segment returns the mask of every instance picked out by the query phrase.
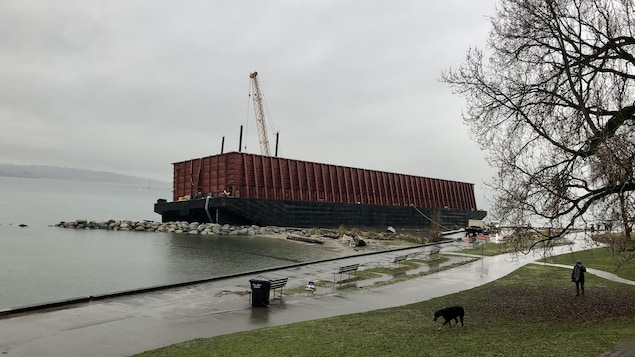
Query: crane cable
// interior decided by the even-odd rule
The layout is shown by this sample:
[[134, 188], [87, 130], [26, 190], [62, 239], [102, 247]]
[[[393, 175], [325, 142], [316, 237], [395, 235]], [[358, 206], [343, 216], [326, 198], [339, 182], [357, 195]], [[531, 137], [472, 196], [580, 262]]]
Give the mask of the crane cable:
[[253, 105], [252, 93], [251, 84], [251, 80], [249, 80], [248, 85], [249, 86], [247, 102], [247, 107], [245, 124], [244, 137], [244, 152], [247, 152], [247, 142], [248, 124], [250, 120], [250, 109]]
[[439, 222], [437, 222], [432, 219], [426, 215], [421, 211], [414, 205], [411, 205], [411, 207], [415, 210], [421, 215], [429, 221], [434, 224], [436, 224], [440, 227], [446, 230], [449, 230], [449, 228], [445, 226], [444, 226]]

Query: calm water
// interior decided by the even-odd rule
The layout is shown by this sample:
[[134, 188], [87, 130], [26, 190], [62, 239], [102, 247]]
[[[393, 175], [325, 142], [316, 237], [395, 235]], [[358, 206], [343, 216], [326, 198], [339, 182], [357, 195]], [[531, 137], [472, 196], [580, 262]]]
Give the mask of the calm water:
[[[0, 177], [0, 310], [51, 301], [200, 279], [300, 262], [317, 260], [332, 257], [328, 252], [287, 241], [245, 236], [198, 236], [136, 232], [115, 232], [99, 230], [80, 230], [57, 228], [49, 225], [80, 218], [91, 220], [123, 219], [138, 220], [160, 220], [160, 216], [153, 212], [153, 204], [157, 198], [171, 198], [171, 187], [137, 187], [133, 185], [110, 184], [41, 179], [23, 179]], [[18, 224], [28, 224], [22, 229]]]

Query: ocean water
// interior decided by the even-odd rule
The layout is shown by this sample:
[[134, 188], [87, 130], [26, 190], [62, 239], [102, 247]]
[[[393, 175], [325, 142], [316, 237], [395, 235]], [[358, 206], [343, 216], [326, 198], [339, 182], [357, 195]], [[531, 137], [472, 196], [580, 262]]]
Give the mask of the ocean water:
[[171, 187], [140, 187], [133, 185], [0, 177], [0, 310], [60, 300], [215, 277], [224, 275], [329, 258], [333, 254], [318, 249], [283, 240], [249, 236], [197, 236], [162, 233], [64, 229], [53, 226], [61, 221], [80, 219], [101, 221], [111, 219], [146, 220], [160, 220], [160, 216], [153, 212], [153, 204], [159, 198], [171, 199]]

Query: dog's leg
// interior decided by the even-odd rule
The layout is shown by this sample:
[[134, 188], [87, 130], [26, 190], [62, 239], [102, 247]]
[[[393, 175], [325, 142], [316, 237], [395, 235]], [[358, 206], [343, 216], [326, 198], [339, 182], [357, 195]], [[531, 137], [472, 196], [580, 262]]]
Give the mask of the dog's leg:
[[441, 331], [446, 324], [449, 324], [451, 328], [451, 320], [445, 320], [443, 324], [438, 327], [438, 331]]

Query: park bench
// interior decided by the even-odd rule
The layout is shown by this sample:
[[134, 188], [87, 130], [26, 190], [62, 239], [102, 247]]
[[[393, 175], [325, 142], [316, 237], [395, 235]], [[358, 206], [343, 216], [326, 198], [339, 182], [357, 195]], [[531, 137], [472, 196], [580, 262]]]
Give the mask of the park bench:
[[343, 266], [338, 269], [338, 271], [333, 273], [334, 275], [334, 285], [336, 281], [336, 276], [339, 275], [339, 280], [341, 283], [342, 277], [342, 275], [346, 273], [348, 278], [349, 277], [350, 277], [351, 272], [356, 272], [359, 267], [359, 264], [353, 264], [351, 265]]
[[433, 260], [439, 259], [440, 248], [436, 247], [433, 247], [428, 253], [428, 259]]
[[282, 297], [282, 291], [283, 287], [287, 285], [288, 278], [282, 278], [278, 279], [270, 279], [270, 289], [273, 290], [273, 299], [277, 298], [276, 297], [276, 290], [279, 290], [279, 299], [283, 298]]
[[408, 256], [409, 255], [401, 255], [394, 257], [394, 258], [392, 262], [395, 266], [399, 263], [401, 263], [407, 260]]

